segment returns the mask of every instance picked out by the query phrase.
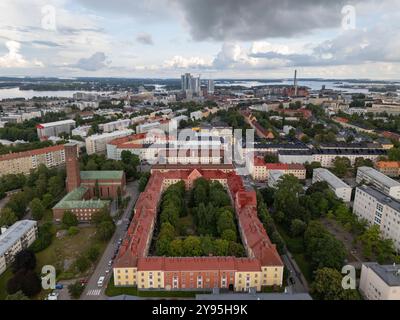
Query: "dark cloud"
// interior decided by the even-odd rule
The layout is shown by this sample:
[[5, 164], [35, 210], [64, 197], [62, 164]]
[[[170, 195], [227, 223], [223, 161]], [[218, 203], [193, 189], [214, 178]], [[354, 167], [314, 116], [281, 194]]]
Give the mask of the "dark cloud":
[[39, 40], [35, 40], [31, 42], [33, 43], [31, 44], [41, 45], [39, 46], [54, 47], [60, 47], [62, 46], [54, 42], [50, 41]]
[[[329, 0], [301, 0], [250, 0], [246, 1], [240, 0], [180, 0], [179, 3], [184, 12], [185, 19], [189, 26], [192, 36], [196, 40], [241, 40], [245, 41], [261, 39], [269, 37], [290, 37], [303, 34], [319, 28], [339, 27], [342, 19], [341, 11], [344, 5], [348, 5], [348, 1], [342, 0], [335, 1]], [[360, 2], [356, 0], [351, 2]]]
[[141, 33], [137, 35], [136, 40], [138, 42], [145, 45], [153, 45], [154, 43], [151, 35], [147, 33]]
[[76, 64], [71, 66], [72, 67], [81, 69], [87, 71], [96, 71], [104, 68], [107, 67], [110, 62], [107, 59], [106, 55], [102, 52], [97, 52], [88, 58], [81, 58]]
[[242, 41], [257, 40], [272, 37], [291, 37], [304, 34], [319, 28], [323, 29], [340, 26], [342, 18], [341, 10], [345, 5], [377, 0], [267, 0], [148, 0], [144, 1], [120, 0], [109, 1], [87, 0], [78, 0], [86, 7], [105, 12], [132, 16], [136, 19], [143, 19], [152, 21], [171, 18], [175, 19], [179, 15], [183, 16], [189, 28], [193, 39], [200, 41], [204, 40], [229, 41], [237, 40]]
[[322, 66], [349, 65], [373, 62], [385, 62], [400, 63], [400, 40], [395, 35], [400, 33], [400, 28], [383, 26], [379, 26], [370, 30], [351, 30], [343, 33], [331, 40], [325, 41], [315, 46], [310, 54], [283, 54], [275, 52], [263, 52], [253, 53], [248, 56], [253, 58], [264, 59], [279, 59], [287, 61], [287, 66]]

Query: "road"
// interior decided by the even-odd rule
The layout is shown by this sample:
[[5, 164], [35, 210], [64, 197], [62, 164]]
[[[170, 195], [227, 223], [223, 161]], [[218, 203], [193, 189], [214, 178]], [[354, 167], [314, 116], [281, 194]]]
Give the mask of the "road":
[[[288, 282], [288, 293], [305, 293], [309, 292], [307, 282], [300, 270], [300, 269], [295, 261], [291, 255], [290, 252], [286, 252], [288, 253], [281, 256], [287, 269], [288, 269], [289, 273]], [[289, 279], [292, 277], [293, 281], [292, 283]]]
[[[124, 213], [121, 218], [116, 224], [116, 230], [112, 238], [106, 248], [100, 260], [90, 278], [83, 293], [80, 298], [82, 300], [104, 300], [108, 298], [105, 295], [105, 288], [112, 274], [112, 266], [108, 265], [118, 247], [118, 240], [124, 238], [127, 228], [128, 223], [130, 223], [130, 217], [139, 194], [137, 181], [127, 184], [127, 193], [131, 198], [131, 199]], [[98, 287], [97, 282], [101, 276], [105, 276], [104, 285], [100, 288]], [[106, 270], [110, 270], [108, 274], [106, 274]]]

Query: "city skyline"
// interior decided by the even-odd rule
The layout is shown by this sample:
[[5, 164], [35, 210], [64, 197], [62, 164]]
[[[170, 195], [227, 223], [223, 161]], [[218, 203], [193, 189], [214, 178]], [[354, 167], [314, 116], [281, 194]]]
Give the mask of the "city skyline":
[[204, 79], [230, 78], [235, 79], [245, 78], [264, 79], [290, 78], [296, 68], [301, 78], [353, 78], [398, 80], [400, 72], [400, 42], [397, 36], [400, 30], [399, 16], [400, 2], [393, 0], [381, 2], [375, 0], [361, 1], [271, 1], [267, 0], [241, 1], [206, 1], [154, 0], [139, 4], [129, 1], [119, 0], [112, 3], [84, 0], [75, 1], [65, 0], [5, 1], [0, 4], [0, 67], [3, 76], [110, 77], [143, 78], [179, 78], [181, 74], [189, 72]]

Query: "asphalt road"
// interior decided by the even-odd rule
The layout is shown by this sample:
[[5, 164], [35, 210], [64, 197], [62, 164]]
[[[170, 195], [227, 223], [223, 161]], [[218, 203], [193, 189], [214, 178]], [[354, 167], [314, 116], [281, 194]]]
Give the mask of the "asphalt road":
[[309, 291], [307, 282], [293, 258], [292, 258], [290, 253], [288, 251], [288, 253], [281, 256], [284, 263], [289, 272], [287, 287], [288, 285], [288, 293], [306, 293]]
[[[83, 293], [80, 298], [80, 300], [103, 300], [107, 299], [104, 292], [107, 284], [112, 274], [112, 264], [110, 267], [109, 263], [118, 247], [118, 240], [124, 238], [127, 228], [127, 226], [130, 222], [129, 217], [132, 212], [139, 194], [137, 181], [127, 184], [127, 191], [126, 195], [130, 195], [131, 199], [122, 217], [116, 223], [116, 230], [112, 238], [106, 248], [100, 260], [90, 278]], [[97, 282], [101, 276], [106, 276], [102, 287], [98, 287]], [[109, 270], [108, 274], [105, 270]]]

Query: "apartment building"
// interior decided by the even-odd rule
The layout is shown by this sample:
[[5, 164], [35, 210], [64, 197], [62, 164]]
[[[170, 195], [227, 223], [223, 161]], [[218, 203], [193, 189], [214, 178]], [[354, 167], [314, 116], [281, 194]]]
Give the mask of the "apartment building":
[[275, 188], [280, 179], [285, 175], [283, 171], [279, 170], [273, 170], [269, 172], [268, 185], [270, 188]]
[[[246, 189], [241, 178], [231, 168], [227, 170], [226, 166], [167, 166], [152, 168], [152, 174], [145, 191], [140, 194], [134, 209], [135, 216], [130, 225], [113, 267], [114, 281], [115, 286], [135, 286], [139, 289], [192, 290], [201, 290], [219, 287], [237, 291], [247, 291], [253, 287], [258, 291], [267, 286], [281, 286], [283, 279], [283, 263], [277, 251], [276, 246], [272, 244], [265, 230], [257, 216], [257, 199], [255, 191]], [[246, 257], [207, 256], [191, 257], [182, 257], [148, 256], [149, 250], [157, 215], [159, 201], [163, 191], [170, 185], [179, 181], [183, 180], [188, 190], [192, 187], [195, 180], [201, 177], [222, 183], [230, 194], [235, 210], [241, 237], [247, 253]]]
[[132, 120], [130, 119], [122, 119], [120, 120], [114, 121], [102, 124], [99, 125], [100, 130], [101, 130], [105, 133], [114, 132], [112, 131], [121, 130], [127, 129], [132, 123]]
[[381, 265], [372, 261], [371, 263], [363, 263], [361, 271], [360, 282], [359, 289], [364, 298], [370, 300], [400, 300], [400, 266], [395, 265]]
[[396, 199], [400, 199], [400, 183], [396, 181], [382, 173], [370, 167], [359, 167], [357, 171], [356, 182], [359, 184], [363, 182], [367, 184], [371, 184], [378, 190]]
[[46, 140], [50, 137], [53, 136], [58, 136], [62, 133], [65, 133], [70, 134], [76, 123], [74, 120], [64, 120], [55, 122], [39, 124], [36, 127], [38, 136], [41, 141]]
[[394, 198], [372, 187], [365, 185], [356, 188], [356, 190], [353, 208], [353, 212], [358, 218], [366, 220], [369, 225], [378, 225], [382, 235], [385, 239], [389, 239], [393, 240], [394, 245], [397, 250], [400, 251], [400, 202]]
[[6, 231], [0, 235], [0, 274], [2, 274], [12, 263], [16, 254], [22, 250], [27, 248], [36, 240], [38, 231], [37, 226], [37, 222], [30, 220], [20, 220], [15, 223], [10, 227]]
[[115, 139], [127, 136], [132, 134], [134, 130], [128, 129], [125, 130], [120, 130], [108, 133], [101, 134], [97, 134], [87, 137], [85, 141], [87, 153], [90, 155], [90, 154], [99, 153], [106, 153], [107, 143]]
[[350, 202], [351, 198], [352, 188], [328, 170], [323, 168], [318, 168], [313, 170], [313, 175], [312, 182], [313, 184], [317, 182], [325, 181], [338, 198], [343, 200], [345, 202]]
[[259, 181], [264, 181], [268, 180], [270, 171], [280, 171], [284, 174], [291, 174], [300, 180], [306, 180], [306, 170], [304, 166], [300, 164], [295, 164], [273, 163], [266, 163], [262, 157], [255, 157], [253, 163], [249, 162], [249, 170], [250, 174], [254, 180]]
[[337, 157], [343, 157], [349, 159], [351, 165], [354, 165], [357, 158], [368, 159], [375, 163], [382, 156], [387, 155], [387, 150], [381, 149], [320, 149], [298, 150], [278, 150], [279, 162], [284, 163], [299, 163], [303, 164], [307, 162], [309, 163], [314, 162], [320, 162], [322, 167], [329, 168], [334, 166], [334, 162]]
[[386, 175], [390, 177], [398, 177], [400, 174], [400, 162], [398, 161], [379, 161], [375, 163], [375, 169], [382, 173], [382, 174]]
[[48, 168], [56, 167], [65, 164], [65, 156], [64, 145], [55, 145], [57, 146], [52, 146], [23, 152], [13, 153], [2, 155], [0, 157], [0, 176], [8, 174], [19, 174], [17, 173], [29, 174], [31, 169], [36, 169], [40, 164], [44, 164]]

